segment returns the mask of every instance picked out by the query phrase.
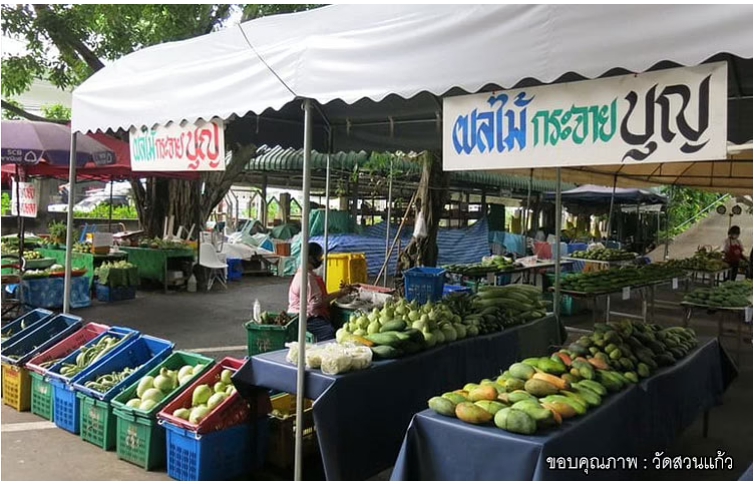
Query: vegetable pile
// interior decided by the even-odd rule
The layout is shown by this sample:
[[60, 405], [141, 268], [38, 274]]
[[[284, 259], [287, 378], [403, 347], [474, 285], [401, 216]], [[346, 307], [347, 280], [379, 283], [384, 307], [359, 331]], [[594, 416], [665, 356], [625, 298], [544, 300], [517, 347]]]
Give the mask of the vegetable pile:
[[685, 276], [685, 270], [662, 263], [654, 263], [649, 265], [640, 267], [634, 266], [629, 266], [617, 268], [611, 268], [607, 270], [596, 272], [569, 274], [562, 279], [562, 286], [563, 290], [590, 294], [595, 293], [608, 293], [618, 291], [625, 287], [632, 287], [645, 285], [658, 282], [667, 281], [673, 278]]
[[727, 269], [729, 266], [723, 259], [723, 253], [719, 251], [709, 250], [704, 247], [700, 247], [692, 257], [681, 259], [676, 259], [668, 261], [668, 265], [694, 271], [715, 272]]
[[144, 411], [149, 411], [160, 403], [172, 392], [179, 387], [189, 382], [194, 376], [199, 374], [205, 366], [199, 363], [197, 366], [185, 365], [177, 371], [168, 369], [164, 367], [160, 369], [160, 373], [156, 377], [148, 376], [142, 377], [137, 385], [136, 398], [129, 399], [125, 406]]
[[187, 421], [192, 424], [199, 424], [209, 413], [223, 402], [227, 398], [236, 393], [236, 389], [231, 380], [234, 371], [225, 368], [221, 373], [218, 381], [212, 386], [205, 384], [197, 386], [194, 390], [192, 396], [192, 406], [189, 408], [181, 408], [177, 409], [173, 412], [173, 416]]
[[752, 305], [752, 282], [748, 280], [744, 281], [728, 281], [714, 288], [699, 288], [688, 294], [684, 298], [684, 302], [705, 306], [712, 308], [744, 308]]
[[141, 366], [134, 368], [126, 368], [120, 371], [115, 371], [109, 374], [103, 375], [93, 381], [89, 381], [84, 384], [85, 387], [100, 393], [106, 393], [129, 377], [141, 368]]
[[447, 272], [470, 277], [481, 277], [491, 273], [500, 273], [512, 270], [518, 265], [511, 259], [503, 256], [494, 256], [479, 264], [454, 264], [442, 266]]
[[585, 251], [574, 251], [571, 255], [571, 257], [581, 259], [603, 261], [617, 261], [632, 260], [636, 258], [636, 253], [626, 251], [621, 249], [597, 248]]
[[121, 339], [115, 336], [106, 336], [98, 341], [97, 343], [91, 346], [82, 346], [76, 359], [75, 363], [66, 363], [61, 366], [60, 374], [65, 377], [71, 378], [77, 375], [94, 363], [98, 361], [115, 348], [121, 343]]

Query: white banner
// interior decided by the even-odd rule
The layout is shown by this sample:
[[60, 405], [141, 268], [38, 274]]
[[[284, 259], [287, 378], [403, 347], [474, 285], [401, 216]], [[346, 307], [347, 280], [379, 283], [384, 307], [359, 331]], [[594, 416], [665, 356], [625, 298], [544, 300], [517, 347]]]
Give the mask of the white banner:
[[[22, 217], [31, 218], [36, 218], [38, 209], [37, 192], [35, 185], [30, 182], [20, 182], [19, 186], [20, 194], [20, 209]], [[16, 216], [18, 215], [18, 205], [16, 197], [16, 180], [12, 181], [11, 215]]]
[[225, 171], [224, 127], [222, 121], [214, 120], [210, 122], [199, 121], [195, 124], [183, 126], [177, 123], [173, 123], [168, 126], [158, 126], [152, 129], [145, 128], [141, 129], [132, 128], [130, 132], [130, 150], [132, 170], [137, 172], [162, 171]]
[[724, 159], [727, 155], [727, 65], [723, 62], [687, 68], [679, 68], [609, 78], [444, 98], [443, 107], [443, 168], [448, 171], [646, 163]]

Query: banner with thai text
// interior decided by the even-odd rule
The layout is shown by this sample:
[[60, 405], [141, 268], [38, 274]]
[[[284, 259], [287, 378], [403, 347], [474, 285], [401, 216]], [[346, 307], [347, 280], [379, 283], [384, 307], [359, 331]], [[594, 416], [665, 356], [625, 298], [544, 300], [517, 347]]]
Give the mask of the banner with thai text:
[[[31, 218], [36, 218], [38, 209], [37, 192], [35, 185], [30, 182], [20, 182], [18, 186], [20, 205], [20, 212], [22, 217]], [[16, 197], [17, 189], [15, 180], [13, 179], [11, 189], [11, 216], [17, 216], [18, 214], [19, 204]]]
[[724, 62], [685, 68], [679, 68], [600, 79], [444, 98], [443, 110], [443, 168], [448, 171], [618, 164], [670, 162], [722, 159], [726, 158], [727, 122], [727, 67]]
[[178, 123], [173, 123], [167, 126], [157, 126], [151, 129], [145, 128], [140, 129], [132, 128], [130, 132], [130, 153], [132, 170], [136, 172], [163, 171], [225, 171], [224, 127], [222, 121], [205, 122], [200, 120], [195, 124], [187, 124], [183, 127]]

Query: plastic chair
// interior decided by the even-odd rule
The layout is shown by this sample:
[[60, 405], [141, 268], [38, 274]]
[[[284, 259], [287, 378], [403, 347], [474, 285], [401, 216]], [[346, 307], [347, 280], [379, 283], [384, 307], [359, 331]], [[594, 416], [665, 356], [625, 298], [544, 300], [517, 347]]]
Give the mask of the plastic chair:
[[217, 279], [226, 289], [228, 264], [220, 261], [213, 245], [204, 241], [200, 246], [199, 261], [200, 266], [209, 270], [209, 274], [207, 280], [207, 291], [211, 290], [212, 286]]
[[11, 274], [5, 274], [1, 275], [0, 291], [2, 294], [2, 321], [11, 321], [21, 316], [25, 311], [23, 297], [24, 292], [21, 286], [23, 285], [23, 273], [25, 269], [26, 262], [24, 258], [17, 255], [3, 255], [0, 269], [4, 270], [9, 269], [13, 270]]

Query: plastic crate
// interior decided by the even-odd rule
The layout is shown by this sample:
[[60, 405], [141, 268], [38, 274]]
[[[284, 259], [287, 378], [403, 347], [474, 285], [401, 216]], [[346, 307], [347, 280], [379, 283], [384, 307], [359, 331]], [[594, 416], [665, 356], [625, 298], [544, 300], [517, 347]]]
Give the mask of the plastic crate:
[[3, 403], [11, 407], [20, 412], [27, 411], [31, 408], [31, 379], [28, 371], [24, 368], [2, 362]]
[[93, 444], [107, 451], [114, 449], [116, 444], [116, 428], [117, 422], [112, 407], [109, 402], [95, 399], [77, 392], [76, 396], [80, 401], [80, 435], [82, 440]]
[[234, 258], [230, 258], [226, 260], [228, 267], [228, 272], [227, 276], [229, 281], [238, 281], [242, 279], [243, 273], [243, 267], [241, 259]]
[[252, 423], [247, 423], [207, 434], [200, 435], [166, 422], [160, 422], [167, 432], [167, 473], [172, 479], [184, 481], [221, 481], [241, 477], [261, 466], [265, 454], [268, 431], [266, 418]]
[[199, 386], [205, 384], [213, 386], [220, 380], [220, 375], [224, 369], [231, 369], [234, 374], [245, 364], [244, 360], [226, 357], [195, 381], [178, 396], [165, 406], [158, 414], [158, 421], [165, 421], [176, 427], [200, 434], [205, 434], [229, 428], [249, 421], [250, 412], [248, 403], [237, 392], [227, 398], [207, 415], [199, 424], [192, 424], [186, 420], [175, 417], [173, 413], [180, 408], [190, 408], [194, 389]]
[[416, 301], [421, 304], [431, 301], [438, 301], [442, 298], [444, 285], [445, 270], [440, 268], [426, 267], [415, 267], [404, 272], [404, 276], [406, 292], [406, 298], [410, 301]]
[[78, 330], [81, 326], [81, 317], [66, 314], [59, 314], [35, 326], [21, 338], [3, 348], [3, 353], [0, 357], [0, 361], [12, 365], [21, 366], [33, 357], [45, 351]]
[[178, 351], [172, 354], [159, 366], [152, 369], [146, 376], [158, 376], [162, 368], [178, 371], [182, 366], [189, 365], [194, 366], [201, 364], [205, 365], [203, 370], [192, 377], [190, 381], [179, 387], [169, 394], [159, 403], [149, 411], [144, 411], [127, 407], [126, 403], [131, 399], [136, 397], [138, 381], [122, 392], [111, 401], [117, 421], [117, 435], [116, 448], [119, 459], [141, 466], [147, 471], [162, 466], [165, 462], [165, 430], [156, 423], [156, 415], [162, 408], [214, 365], [214, 360], [197, 354]]
[[53, 421], [54, 416], [53, 411], [54, 406], [53, 389], [50, 383], [46, 381], [42, 375], [30, 371], [31, 383], [31, 412], [49, 421]]
[[[266, 460], [271, 464], [282, 469], [286, 469], [292, 466], [294, 462], [295, 440], [296, 400], [295, 395], [284, 393], [271, 397], [272, 408], [283, 414], [276, 416], [272, 413], [269, 418], [270, 429], [269, 446]], [[304, 408], [303, 452], [305, 456], [317, 451], [317, 440], [312, 407], [312, 400], [304, 399]]]
[[[70, 382], [77, 392], [102, 401], [109, 401], [141, 378], [157, 365], [166, 359], [172, 351], [174, 343], [150, 336], [143, 335], [124, 343], [124, 347], [102, 359], [99, 363], [83, 371]], [[104, 394], [84, 386], [86, 382], [93, 381], [99, 377], [115, 371], [120, 371], [126, 368], [140, 368]]]
[[[0, 329], [0, 333], [3, 340], [0, 345], [4, 352], [5, 347], [10, 345], [18, 341], [31, 332], [35, 326], [52, 318], [54, 313], [48, 310], [42, 309], [34, 309], [4, 326]], [[25, 328], [21, 328], [22, 324], [24, 324]]]
[[103, 333], [109, 330], [110, 326], [94, 323], [88, 323], [74, 333], [44, 352], [39, 354], [30, 360], [26, 366], [30, 371], [40, 375], [47, 375], [48, 372], [54, 365], [44, 369], [41, 365], [54, 360], [62, 360]]
[[[261, 325], [251, 321], [243, 324], [247, 331], [247, 352], [249, 357], [267, 352], [281, 350], [285, 348], [285, 343], [298, 340], [298, 316], [293, 316], [286, 326], [272, 325]], [[307, 342], [311, 343], [315, 342], [312, 334], [307, 331]], [[276, 315], [276, 313], [268, 313], [272, 315]]]
[[327, 254], [327, 277], [326, 286], [329, 293], [339, 291], [341, 283], [348, 284], [367, 283], [367, 263], [365, 254], [361, 253], [339, 253], [337, 254]]
[[[129, 328], [117, 327], [112, 327], [83, 344], [73, 347], [72, 351], [60, 361], [49, 368], [45, 374], [48, 379], [53, 379], [61, 381], [67, 384], [89, 369], [94, 367], [100, 364], [109, 358], [116, 355], [127, 348], [127, 345], [136, 340], [142, 333]], [[81, 347], [89, 348], [97, 344], [106, 337], [116, 337], [120, 339], [120, 343], [109, 351], [105, 356], [78, 374], [71, 377], [64, 376], [60, 373], [64, 365], [74, 363], [81, 352]]]
[[136, 286], [123, 286], [111, 287], [97, 283], [96, 286], [96, 299], [103, 302], [113, 302], [127, 300], [131, 300], [136, 298]]
[[464, 286], [451, 285], [445, 284], [443, 290], [443, 296], [446, 296], [450, 294], [459, 292], [468, 294], [472, 294], [473, 292], [472, 288]]
[[49, 382], [52, 387], [53, 393], [53, 421], [57, 427], [77, 435], [80, 430], [80, 402], [74, 390], [64, 382], [52, 379]]

